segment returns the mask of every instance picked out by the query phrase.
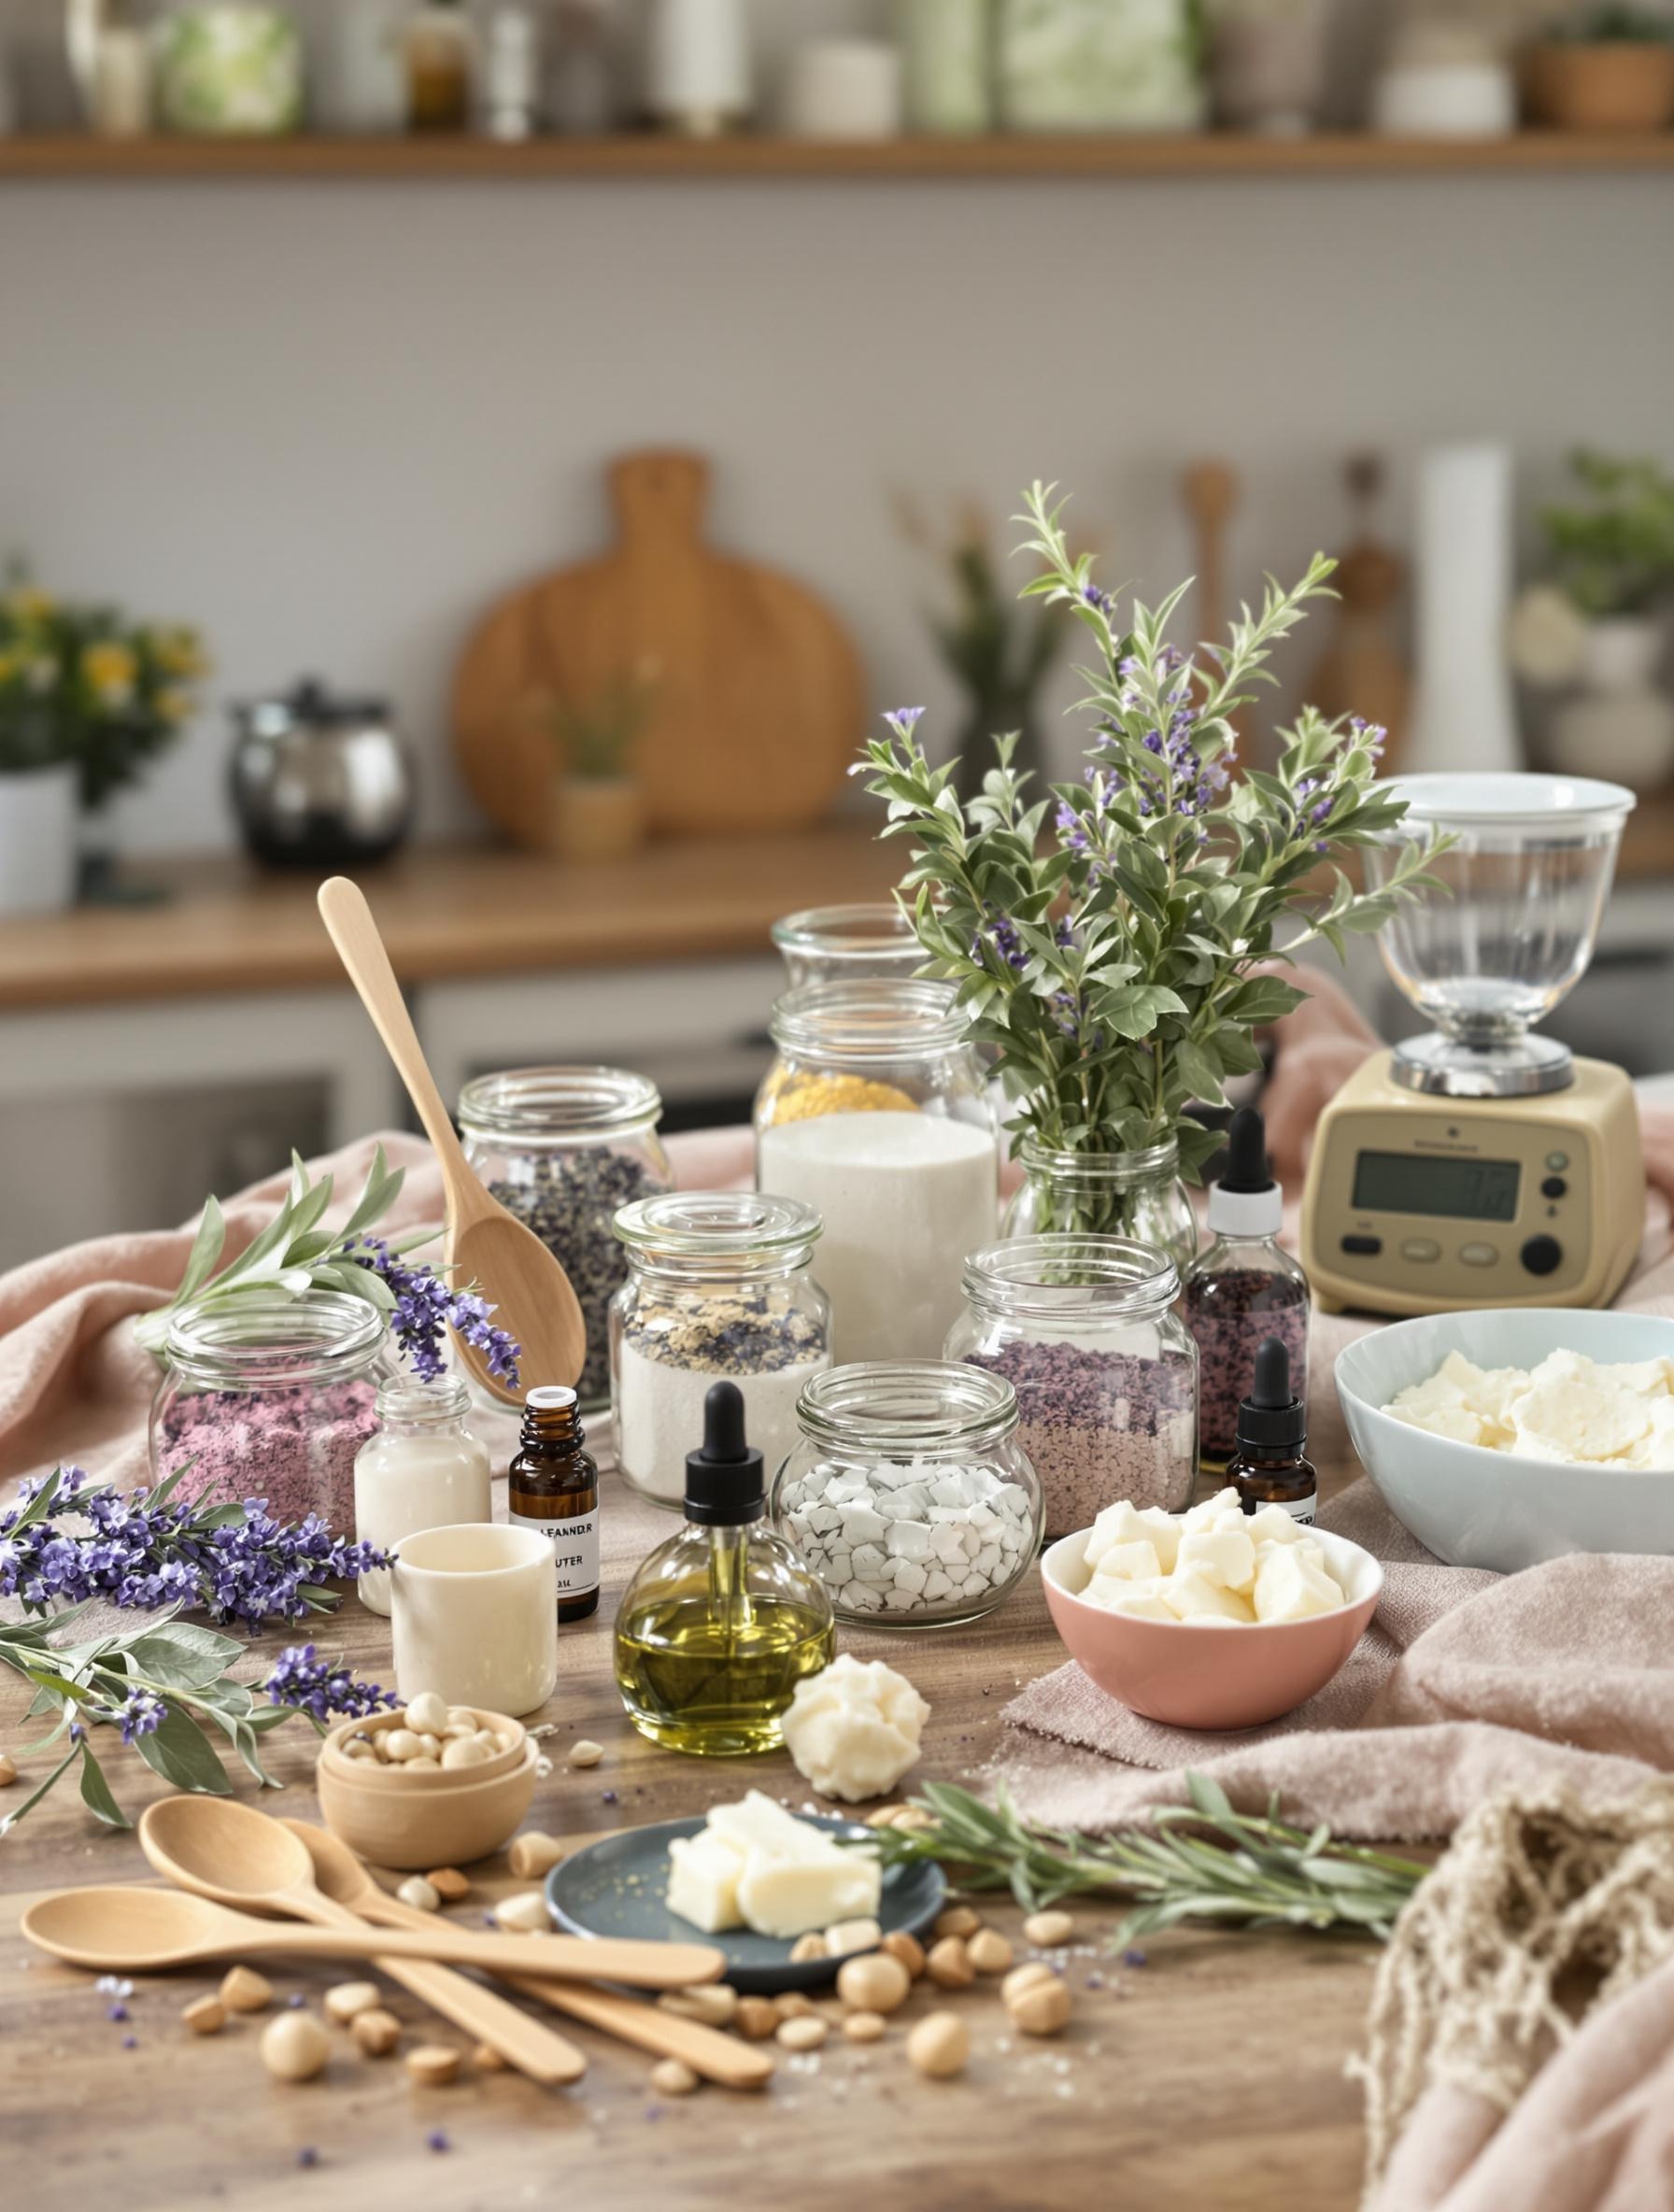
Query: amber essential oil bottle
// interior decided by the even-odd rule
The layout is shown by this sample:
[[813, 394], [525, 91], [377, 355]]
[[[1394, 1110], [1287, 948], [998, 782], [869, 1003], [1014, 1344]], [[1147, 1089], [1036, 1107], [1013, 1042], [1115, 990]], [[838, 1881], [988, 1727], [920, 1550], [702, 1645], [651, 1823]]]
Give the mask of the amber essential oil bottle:
[[1277, 1504], [1301, 1524], [1314, 1524], [1317, 1501], [1316, 1469], [1306, 1457], [1306, 1407], [1292, 1394], [1288, 1346], [1280, 1339], [1268, 1337], [1256, 1351], [1252, 1388], [1238, 1408], [1235, 1453], [1226, 1469], [1226, 1481], [1237, 1490], [1243, 1511], [1251, 1515], [1262, 1505]]
[[561, 1386], [543, 1386], [527, 1393], [518, 1449], [509, 1466], [508, 1521], [514, 1525], [537, 1528], [551, 1536], [558, 1573], [558, 1620], [563, 1624], [592, 1615], [599, 1604], [599, 1478], [595, 1462], [586, 1451], [575, 1390]]

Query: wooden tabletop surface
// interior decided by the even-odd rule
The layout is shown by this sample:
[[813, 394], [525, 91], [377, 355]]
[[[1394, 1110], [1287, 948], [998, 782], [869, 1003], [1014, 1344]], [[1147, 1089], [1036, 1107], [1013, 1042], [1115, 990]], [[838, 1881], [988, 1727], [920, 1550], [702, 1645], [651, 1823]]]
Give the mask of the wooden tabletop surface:
[[[0, 2135], [31, 2212], [314, 2205], [366, 2212], [564, 2203], [621, 2212], [687, 2212], [717, 2205], [959, 2207], [964, 2212], [1115, 2205], [1157, 2212], [1347, 2212], [1356, 2199], [1361, 2152], [1358, 2098], [1342, 2063], [1359, 2044], [1375, 1947], [1293, 1934], [1176, 1933], [1145, 1941], [1142, 1964], [1101, 1954], [1114, 1913], [1082, 1907], [1069, 1976], [1078, 1993], [1070, 2030], [1054, 2041], [1009, 2036], [993, 1982], [938, 1998], [968, 2021], [974, 2056], [961, 2079], [923, 2081], [903, 2058], [905, 2028], [931, 2005], [922, 1984], [880, 2044], [858, 2048], [835, 2036], [812, 2062], [783, 2051], [770, 2089], [752, 2096], [707, 2086], [685, 2100], [654, 2096], [645, 2056], [565, 2022], [590, 2063], [577, 2086], [547, 2091], [516, 2074], [465, 2075], [451, 2088], [415, 2089], [399, 2059], [364, 2058], [339, 2028], [326, 2076], [300, 2088], [272, 2082], [257, 2056], [260, 2020], [235, 2019], [220, 2036], [193, 2038], [179, 2011], [219, 1978], [209, 1970], [139, 1980], [119, 2021], [91, 1976], [31, 1954], [16, 1925], [25, 1896], [51, 1886], [151, 1879], [133, 1836], [104, 1831], [63, 1787], [0, 1845]], [[659, 1751], [628, 1727], [611, 1680], [608, 1625], [632, 1563], [674, 1524], [610, 1481], [605, 1488], [605, 1594], [594, 1621], [562, 1631], [554, 1774], [539, 1787], [531, 1824], [568, 1838], [700, 1810], [756, 1785], [802, 1806], [810, 1794], [784, 1756], [710, 1764]], [[901, 1666], [932, 1704], [919, 1779], [974, 1775], [993, 1750], [1006, 1699], [1062, 1659], [1035, 1576], [986, 1624], [916, 1637], [843, 1634], [843, 1647]], [[281, 1792], [237, 1788], [275, 1814], [314, 1819], [312, 1736], [298, 1723], [265, 1739]], [[310, 1634], [375, 1679], [390, 1679], [390, 1625], [351, 1600]], [[165, 1790], [134, 1754], [112, 1748], [106, 1765], [131, 1814]], [[299, 1991], [316, 2010], [324, 1988], [361, 1970], [287, 1966], [266, 1964], [281, 2001]], [[469, 2042], [393, 1989], [387, 2000], [418, 2041]], [[476, 1890], [456, 1913], [466, 1925], [511, 1884], [499, 1859], [472, 1869]], [[17, 1683], [0, 1676], [0, 1746], [25, 1740]], [[606, 1747], [599, 1768], [567, 1771], [562, 1750], [584, 1735]], [[1016, 1938], [1020, 1916], [1009, 1903], [978, 1900], [990, 1921]], [[269, 1636], [252, 1652], [252, 1672], [282, 1639]]]

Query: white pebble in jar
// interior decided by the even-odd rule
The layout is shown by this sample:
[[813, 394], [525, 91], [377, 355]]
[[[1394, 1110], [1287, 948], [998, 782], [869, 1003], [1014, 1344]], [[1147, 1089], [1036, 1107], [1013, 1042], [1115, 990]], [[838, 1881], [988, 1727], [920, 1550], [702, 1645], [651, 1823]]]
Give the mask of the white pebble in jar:
[[905, 1463], [882, 1462], [866, 1468], [823, 1462], [786, 1486], [779, 1502], [784, 1524], [804, 1557], [848, 1612], [895, 1617], [958, 1612], [968, 1606], [986, 1606], [1016, 1579], [1033, 1550], [1032, 1506], [1027, 1490], [992, 1467], [921, 1460]]

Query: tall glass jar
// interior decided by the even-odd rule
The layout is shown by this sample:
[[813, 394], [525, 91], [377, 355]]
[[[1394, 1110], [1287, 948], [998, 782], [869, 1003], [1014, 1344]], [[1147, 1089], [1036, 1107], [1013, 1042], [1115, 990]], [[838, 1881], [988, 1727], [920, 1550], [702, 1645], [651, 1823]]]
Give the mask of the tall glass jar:
[[1033, 1560], [1042, 1527], [1042, 1486], [1018, 1437], [1018, 1405], [1010, 1382], [972, 1366], [931, 1361], [849, 1365], [816, 1377], [804, 1387], [798, 1409], [800, 1439], [780, 1471], [772, 1497], [775, 1523], [824, 1581], [839, 1618], [862, 1626], [913, 1627], [966, 1622], [997, 1609], [1014, 1588]]
[[761, 1452], [770, 1482], [797, 1439], [796, 1406], [803, 1383], [830, 1365], [830, 1302], [808, 1271], [821, 1223], [812, 1209], [797, 1201], [748, 1193], [668, 1193], [623, 1208], [615, 1229], [626, 1251], [630, 1276], [610, 1307], [612, 1396], [617, 1468], [634, 1488], [659, 1504], [678, 1510], [684, 1499], [686, 1456], [703, 1442], [705, 1398], [716, 1379], [733, 1380], [744, 1397], [748, 1441]]
[[779, 1054], [756, 1101], [759, 1188], [811, 1206], [825, 1223], [818, 1270], [832, 1307], [832, 1355], [836, 1361], [936, 1357], [958, 1307], [960, 1271], [967, 1253], [992, 1240], [998, 1207], [998, 1150], [993, 1120], [952, 988], [937, 983], [878, 980], [806, 985], [776, 1001], [771, 1028]]
[[1190, 1503], [1195, 1473], [1199, 1359], [1193, 1339], [1174, 1309], [1180, 1280], [1171, 1259], [1156, 1247], [1115, 1238], [1045, 1235], [1003, 1242], [972, 1255], [964, 1274], [965, 1312], [950, 1333], [945, 1354], [1003, 1378], [1014, 1390], [1019, 1411], [1019, 1439], [1041, 1480], [1048, 1540], [1088, 1526], [1103, 1508], [1122, 1498], [1178, 1513]]
[[1196, 1253], [1199, 1233], [1191, 1200], [1179, 1176], [1178, 1147], [1172, 1139], [1139, 1152], [1114, 1153], [1053, 1150], [1026, 1135], [1017, 1155], [1025, 1179], [1009, 1200], [1003, 1233], [1012, 1238], [1054, 1234], [1116, 1236], [1160, 1247], [1182, 1271]]
[[[404, 1372], [384, 1382], [376, 1397], [377, 1430], [360, 1450], [354, 1467], [355, 1539], [394, 1552], [404, 1538], [424, 1529], [492, 1520], [490, 1458], [486, 1445], [469, 1432], [470, 1391], [463, 1381], [449, 1373], [429, 1382]], [[391, 1613], [389, 1568], [375, 1568], [358, 1579], [358, 1595], [368, 1609], [387, 1617]]]
[[389, 1370], [385, 1318], [372, 1304], [344, 1293], [311, 1292], [299, 1298], [253, 1295], [205, 1310], [185, 1309], [171, 1325], [163, 1350], [167, 1370], [150, 1409], [149, 1441], [151, 1472], [158, 1482], [191, 1461], [176, 1495], [218, 1503], [262, 1497], [274, 1517], [291, 1523], [318, 1512], [335, 1534], [348, 1539], [355, 1526], [354, 1468], [357, 1453], [376, 1430], [378, 1378]]
[[[579, 1302], [586, 1330], [586, 1360], [578, 1386], [584, 1414], [603, 1411], [609, 1395], [608, 1307], [628, 1273], [625, 1255], [613, 1229], [620, 1207], [671, 1187], [674, 1175], [657, 1130], [662, 1104], [655, 1085], [641, 1075], [599, 1065], [528, 1069], [477, 1077], [462, 1087], [458, 1114], [467, 1157], [491, 1196], [532, 1230], [564, 1266]], [[527, 1375], [525, 1384], [538, 1386], [556, 1378]]]
[[908, 919], [895, 904], [878, 901], [803, 910], [780, 918], [772, 927], [772, 940], [783, 957], [792, 988], [821, 982], [852, 982], [881, 978], [911, 981], [926, 956]]

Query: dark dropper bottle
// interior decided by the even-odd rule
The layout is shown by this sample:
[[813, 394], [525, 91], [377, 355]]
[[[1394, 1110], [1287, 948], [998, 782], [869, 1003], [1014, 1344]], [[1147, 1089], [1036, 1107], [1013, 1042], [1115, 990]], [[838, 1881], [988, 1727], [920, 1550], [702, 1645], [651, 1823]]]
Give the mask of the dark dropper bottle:
[[595, 1462], [586, 1451], [575, 1390], [563, 1386], [544, 1386], [527, 1394], [518, 1449], [508, 1468], [508, 1519], [512, 1524], [537, 1527], [551, 1537], [558, 1570], [558, 1619], [561, 1624], [590, 1616], [599, 1605], [599, 1479]]
[[1282, 1340], [1269, 1337], [1256, 1353], [1252, 1387], [1238, 1410], [1236, 1450], [1226, 1470], [1227, 1482], [1237, 1490], [1243, 1511], [1252, 1515], [1261, 1505], [1277, 1504], [1301, 1524], [1313, 1524], [1317, 1501], [1317, 1477], [1312, 1464], [1306, 1458], [1306, 1407], [1292, 1392], [1288, 1348]]

